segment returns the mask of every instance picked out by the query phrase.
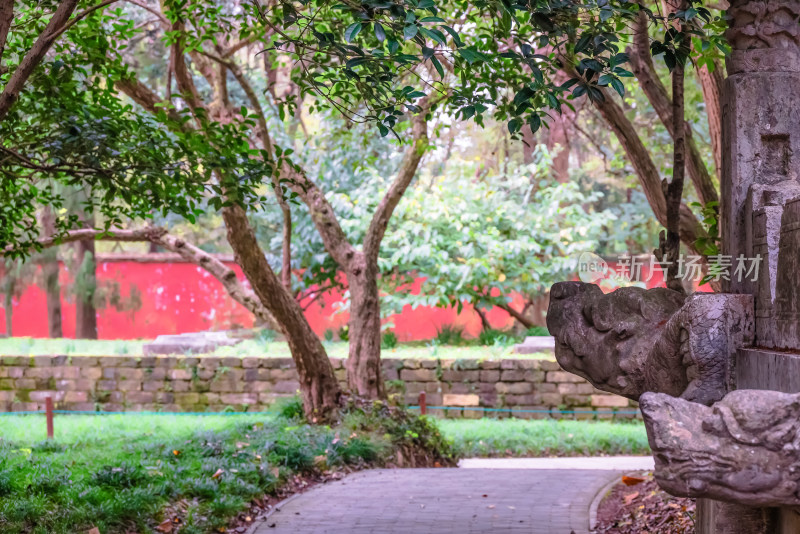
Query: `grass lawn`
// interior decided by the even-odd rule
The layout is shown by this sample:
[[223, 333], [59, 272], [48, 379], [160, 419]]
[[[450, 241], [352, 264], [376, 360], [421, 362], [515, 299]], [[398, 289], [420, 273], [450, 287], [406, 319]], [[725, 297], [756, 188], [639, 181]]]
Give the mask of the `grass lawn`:
[[[149, 340], [86, 340], [15, 337], [13, 338], [0, 338], [0, 355], [49, 355], [53, 354], [101, 356], [112, 355], [142, 355], [142, 346]], [[382, 350], [382, 358], [430, 358], [453, 359], [497, 359], [506, 357], [523, 358], [541, 358], [552, 359], [552, 354], [544, 353], [522, 355], [513, 353], [513, 343], [491, 346], [466, 345], [462, 346], [440, 345], [429, 343], [414, 342], [400, 345], [395, 348]], [[219, 347], [212, 355], [217, 356], [259, 356], [281, 358], [291, 358], [287, 343], [280, 341], [264, 341], [247, 339], [234, 346]], [[348, 342], [330, 341], [323, 341], [329, 357], [346, 358], [348, 351]]]
[[155, 533], [157, 525], [179, 518], [180, 529], [173, 531], [185, 534], [224, 532], [231, 519], [250, 508], [251, 501], [275, 493], [298, 476], [328, 473], [345, 468], [386, 465], [398, 448], [413, 453], [425, 439], [425, 450], [449, 451], [433, 426], [416, 416], [410, 419], [387, 418], [371, 403], [368, 412], [352, 409], [338, 427], [308, 425], [291, 416], [299, 411], [298, 402], [286, 403], [282, 413], [263, 415], [220, 415], [198, 416], [160, 415], [58, 416], [55, 421], [56, 440], [45, 441], [45, 422], [42, 416], [0, 416], [0, 533], [77, 534], [97, 527], [102, 534]]
[[507, 456], [522, 457], [555, 456], [642, 455], [650, 453], [644, 426], [641, 422], [611, 422], [599, 421], [492, 419], [471, 420], [465, 419], [438, 420], [437, 422], [444, 436], [452, 441], [455, 452], [461, 457], [496, 457]]
[[[152, 531], [161, 521], [172, 516], [176, 507], [181, 510], [182, 534], [218, 532], [236, 515], [246, 510], [252, 499], [275, 492], [296, 474], [361, 465], [382, 465], [399, 441], [417, 438], [420, 426], [380, 426], [363, 414], [348, 416], [340, 427], [312, 427], [277, 413], [273, 415], [242, 414], [197, 416], [157, 415], [55, 416], [55, 441], [45, 442], [45, 424], [43, 416], [0, 416], [0, 533], [75, 534], [97, 526], [102, 534]], [[592, 455], [648, 452], [644, 430], [640, 423], [623, 423], [535, 420], [436, 420], [441, 432], [460, 456], [487, 456]]]

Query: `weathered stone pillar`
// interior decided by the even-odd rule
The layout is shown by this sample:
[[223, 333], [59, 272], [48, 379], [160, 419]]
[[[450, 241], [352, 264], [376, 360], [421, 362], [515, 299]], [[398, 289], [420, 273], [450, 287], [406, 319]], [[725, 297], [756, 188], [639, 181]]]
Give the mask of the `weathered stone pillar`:
[[[722, 287], [725, 292], [753, 294], [756, 324], [754, 348], [740, 349], [735, 358], [733, 387], [737, 389], [769, 389], [793, 393], [800, 392], [800, 211], [800, 0], [732, 0], [728, 14], [730, 27], [726, 35], [732, 49], [723, 95], [723, 168], [721, 180], [721, 227], [723, 235], [723, 253], [732, 257], [761, 258], [757, 280], [733, 278]], [[800, 515], [788, 509], [751, 508], [701, 499], [698, 503], [697, 532], [701, 534], [800, 533]]]

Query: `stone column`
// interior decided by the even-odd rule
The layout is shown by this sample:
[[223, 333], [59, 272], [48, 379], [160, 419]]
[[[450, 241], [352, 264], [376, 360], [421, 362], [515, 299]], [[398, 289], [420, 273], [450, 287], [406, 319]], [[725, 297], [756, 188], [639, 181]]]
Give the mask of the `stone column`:
[[[733, 387], [739, 389], [772, 389], [787, 392], [800, 391], [800, 231], [800, 0], [732, 0], [728, 11], [729, 25], [726, 37], [732, 49], [723, 94], [723, 166], [721, 180], [721, 229], [723, 236], [722, 253], [733, 257], [734, 266], [739, 255], [749, 258], [761, 255], [758, 280], [731, 280], [722, 284], [725, 292], [750, 294], [754, 295], [756, 328], [754, 348], [739, 350], [735, 358]], [[751, 508], [701, 499], [698, 503], [697, 532], [703, 534], [756, 534], [800, 532], [800, 516], [788, 509]]]

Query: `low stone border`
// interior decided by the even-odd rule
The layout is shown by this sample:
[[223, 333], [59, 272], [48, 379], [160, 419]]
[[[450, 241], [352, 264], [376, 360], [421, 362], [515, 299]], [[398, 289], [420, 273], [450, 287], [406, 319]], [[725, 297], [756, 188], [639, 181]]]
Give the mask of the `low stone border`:
[[[52, 396], [58, 409], [81, 411], [148, 411], [201, 412], [231, 409], [238, 411], [264, 411], [277, 399], [294, 395], [299, 387], [293, 361], [289, 358], [191, 356], [3, 356], [0, 362], [0, 411], [33, 411], [43, 409], [45, 397]], [[509, 409], [492, 415], [530, 418], [563, 417], [588, 418], [635, 417], [630, 412], [636, 404], [621, 397], [598, 391], [581, 377], [562, 371], [553, 359], [459, 360], [415, 359], [384, 359], [382, 363], [388, 391], [410, 405], [416, 405], [420, 392], [426, 392], [427, 405], [457, 407], [449, 410], [432, 409], [429, 413], [440, 416], [476, 418], [487, 415], [482, 409]], [[331, 359], [337, 378], [344, 384], [345, 378], [344, 359]], [[576, 413], [562, 415], [561, 409]]]

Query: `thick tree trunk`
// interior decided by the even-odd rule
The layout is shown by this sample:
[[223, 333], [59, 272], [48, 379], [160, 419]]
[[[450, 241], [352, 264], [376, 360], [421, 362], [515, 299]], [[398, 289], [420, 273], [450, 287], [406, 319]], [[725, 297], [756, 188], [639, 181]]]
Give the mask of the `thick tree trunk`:
[[363, 254], [359, 253], [351, 264], [351, 268], [347, 271], [348, 286], [350, 291], [349, 352], [347, 364], [348, 387], [366, 398], [385, 398], [385, 389], [380, 365], [381, 331], [380, 302], [378, 287], [378, 268], [376, 263], [367, 264]]
[[341, 392], [330, 361], [320, 340], [311, 328], [294, 298], [283, 286], [269, 265], [257, 241], [243, 208], [236, 205], [224, 208], [222, 213], [227, 229], [228, 240], [232, 247], [238, 263], [247, 277], [255, 293], [276, 319], [284, 334], [295, 362], [300, 383], [305, 413], [311, 422], [322, 422], [331, 420], [335, 415]]
[[[44, 251], [40, 262], [43, 278], [43, 284], [46, 295], [48, 334], [50, 338], [63, 338], [62, 319], [59, 276], [60, 268], [56, 249]], [[48, 206], [43, 209], [42, 218], [42, 226], [47, 235], [55, 234], [55, 220], [51, 208]]]
[[[76, 316], [76, 339], [97, 339], [97, 319], [94, 301], [97, 286], [95, 252], [95, 240], [83, 240], [76, 243], [76, 256], [75, 263], [77, 267], [76, 272], [81, 279], [76, 281], [76, 306], [75, 310]], [[90, 227], [94, 227], [94, 217], [90, 214], [86, 219], [86, 224]]]

